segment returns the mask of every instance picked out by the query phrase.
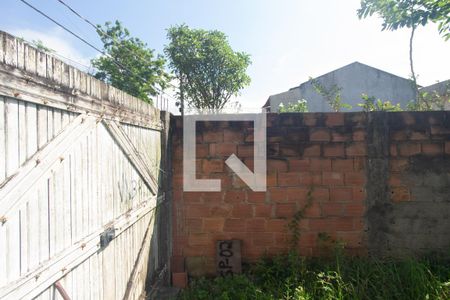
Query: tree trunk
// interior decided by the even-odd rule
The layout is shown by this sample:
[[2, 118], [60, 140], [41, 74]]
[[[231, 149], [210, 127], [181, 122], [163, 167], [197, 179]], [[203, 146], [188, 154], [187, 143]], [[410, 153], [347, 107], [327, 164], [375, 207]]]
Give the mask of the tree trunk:
[[416, 100], [415, 98], [416, 104], [419, 99], [419, 92], [418, 88], [416, 75], [414, 70], [413, 57], [413, 41], [416, 28], [417, 27], [413, 25], [411, 31], [410, 41], [409, 46], [409, 54], [410, 64], [411, 74], [415, 91], [416, 95]]

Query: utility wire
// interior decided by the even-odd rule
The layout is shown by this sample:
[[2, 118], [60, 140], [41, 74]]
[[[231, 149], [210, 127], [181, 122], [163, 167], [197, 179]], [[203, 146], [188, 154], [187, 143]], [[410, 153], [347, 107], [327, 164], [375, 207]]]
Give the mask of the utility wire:
[[[87, 18], [82, 15], [72, 7], [68, 4], [62, 0], [57, 0], [58, 2], [64, 6], [70, 11], [93, 28], [94, 30], [99, 31], [104, 35], [110, 37], [115, 43], [115, 38], [106, 32], [100, 27], [96, 25]], [[177, 100], [173, 98], [173, 97], [162, 90], [159, 90], [159, 92], [164, 94], [168, 96], [173, 100], [177, 101]], [[146, 62], [146, 60], [141, 56], [137, 56], [141, 61]], [[171, 85], [169, 86], [173, 87], [175, 86]]]
[[[28, 2], [24, 0], [18, 0], [20, 1], [46, 18], [48, 19], [66, 31], [71, 34], [84, 43], [98, 52], [112, 59], [114, 64], [115, 64], [120, 68], [126, 71], [132, 75], [132, 76], [136, 77], [141, 80], [145, 83], [149, 83], [145, 79], [135, 74], [116, 60], [116, 59], [107, 53], [97, 47], [93, 45], [85, 39], [68, 28], [51, 17]], [[161, 90], [156, 87], [153, 88], [159, 92], [163, 92]]]

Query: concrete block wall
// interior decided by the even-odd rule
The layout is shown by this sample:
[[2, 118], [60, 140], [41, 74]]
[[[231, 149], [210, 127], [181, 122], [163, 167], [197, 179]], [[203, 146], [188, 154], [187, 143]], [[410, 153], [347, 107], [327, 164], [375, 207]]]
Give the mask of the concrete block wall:
[[183, 267], [192, 276], [215, 274], [215, 241], [223, 239], [238, 239], [242, 241], [242, 257], [244, 262], [254, 261], [262, 256], [284, 253], [290, 250], [293, 232], [287, 228], [295, 214], [311, 201], [299, 223], [300, 237], [296, 249], [303, 255], [324, 255], [330, 241], [340, 241], [349, 254], [399, 255], [450, 249], [450, 202], [449, 197], [450, 181], [450, 113], [445, 112], [403, 113], [309, 113], [267, 114], [267, 192], [254, 192], [223, 162], [234, 152], [249, 168], [253, 169], [253, 124], [249, 122], [199, 122], [196, 129], [197, 178], [219, 178], [222, 183], [222, 192], [182, 192], [182, 118], [176, 117], [172, 120], [173, 168], [173, 258], [184, 263]]

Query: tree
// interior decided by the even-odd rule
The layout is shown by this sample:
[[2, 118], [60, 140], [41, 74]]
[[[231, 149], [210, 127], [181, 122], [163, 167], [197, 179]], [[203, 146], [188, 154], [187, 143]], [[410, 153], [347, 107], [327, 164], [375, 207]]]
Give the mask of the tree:
[[170, 63], [169, 65], [179, 82], [179, 89], [178, 96], [180, 100], [181, 110], [183, 112], [185, 101], [189, 107], [200, 109], [222, 109], [229, 103], [231, 96], [237, 95], [239, 91], [250, 83], [250, 78], [246, 73], [246, 69], [251, 63], [249, 55], [243, 52], [235, 52], [230, 46], [225, 34], [216, 30], [208, 31], [200, 29], [192, 29], [185, 25], [180, 25], [169, 28], [167, 34], [169, 44], [165, 47], [165, 51]]
[[383, 19], [382, 30], [395, 30], [406, 27], [411, 29], [409, 45], [410, 71], [417, 97], [419, 96], [416, 74], [415, 73], [413, 59], [413, 41], [415, 32], [418, 26], [427, 24], [429, 20], [439, 24], [439, 31], [446, 39], [450, 38], [450, 1], [446, 0], [361, 0], [361, 6], [357, 12], [359, 18], [365, 18], [376, 13]]
[[402, 111], [400, 104], [398, 104], [394, 105], [391, 101], [384, 101], [380, 99], [376, 99], [375, 97], [366, 95], [367, 94], [363, 94], [361, 95], [363, 102], [358, 104], [358, 106], [363, 108], [363, 111], [367, 112], [378, 111], [386, 111], [395, 112]]
[[170, 76], [164, 71], [165, 60], [163, 56], [159, 55], [155, 57], [154, 50], [148, 48], [146, 43], [137, 38], [131, 37], [129, 32], [118, 20], [114, 24], [106, 22], [104, 26], [98, 25], [97, 31], [103, 43], [103, 51], [107, 54], [98, 58], [92, 59], [92, 64], [97, 70], [94, 75], [98, 79], [102, 80], [126, 92], [147, 102], [151, 103], [152, 101], [150, 97], [157, 94], [158, 88], [163, 89], [167, 86]]

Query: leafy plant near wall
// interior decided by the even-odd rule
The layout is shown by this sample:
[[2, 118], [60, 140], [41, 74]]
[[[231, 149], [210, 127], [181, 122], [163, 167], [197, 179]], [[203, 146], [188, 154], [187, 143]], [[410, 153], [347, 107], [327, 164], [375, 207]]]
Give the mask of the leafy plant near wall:
[[280, 113], [299, 112], [308, 112], [308, 108], [307, 101], [304, 99], [300, 99], [302, 100], [298, 100], [297, 103], [289, 103], [286, 105], [285, 105], [282, 103], [280, 103], [279, 107], [279, 111]]
[[402, 111], [400, 104], [394, 104], [389, 101], [384, 101], [380, 99], [376, 99], [375, 97], [366, 95], [367, 94], [362, 94], [362, 98], [363, 102], [358, 104], [359, 107], [362, 107], [363, 111], [367, 112], [378, 111]]
[[291, 247], [293, 250], [296, 249], [300, 238], [301, 233], [300, 232], [299, 225], [300, 221], [304, 218], [304, 215], [307, 209], [311, 206], [313, 201], [313, 197], [312, 194], [314, 190], [314, 186], [311, 186], [307, 193], [306, 198], [307, 200], [305, 205], [299, 210], [295, 213], [292, 219], [288, 224], [288, 230], [290, 231], [291, 235]]
[[417, 101], [412, 101], [407, 104], [407, 109], [411, 111], [420, 111], [441, 110], [445, 110], [446, 103], [450, 103], [450, 82], [444, 87], [444, 91], [440, 93], [436, 91], [428, 92], [419, 92], [419, 96]]
[[327, 102], [335, 112], [339, 112], [343, 109], [351, 109], [352, 107], [350, 104], [344, 103], [343, 104], [341, 94], [342, 88], [338, 86], [335, 84], [330, 87], [326, 87], [316, 79], [310, 78], [310, 82], [317, 93], [323, 97], [324, 97]]

